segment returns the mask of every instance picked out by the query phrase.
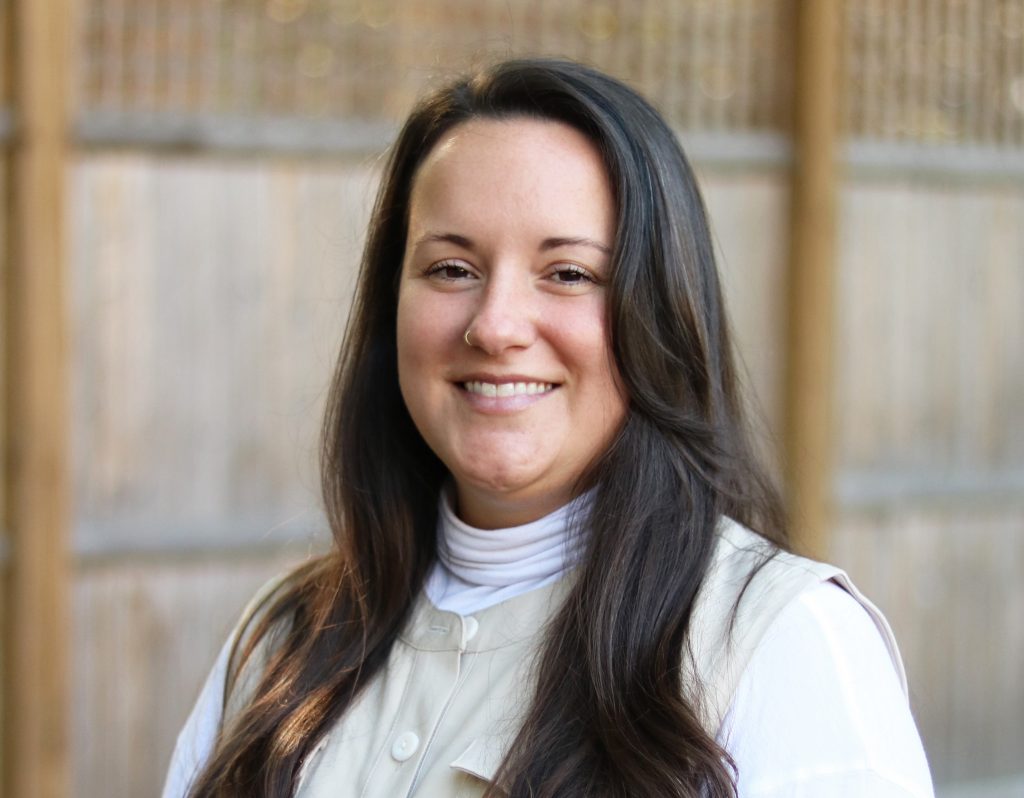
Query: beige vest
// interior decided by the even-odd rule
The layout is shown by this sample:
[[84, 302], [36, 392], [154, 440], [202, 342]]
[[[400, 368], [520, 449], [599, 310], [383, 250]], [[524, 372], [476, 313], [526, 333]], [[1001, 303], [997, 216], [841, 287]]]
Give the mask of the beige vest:
[[[395, 798], [399, 796], [438, 798], [481, 796], [496, 772], [520, 724], [520, 716], [531, 697], [531, 666], [546, 623], [563, 601], [570, 579], [464, 617], [437, 609], [422, 595], [406, 628], [394, 646], [387, 665], [303, 764], [297, 795], [303, 798]], [[801, 592], [827, 579], [836, 582], [862, 604], [879, 628], [905, 691], [905, 673], [891, 630], [878, 610], [859, 593], [841, 569], [782, 552], [764, 562], [769, 549], [763, 538], [727, 519], [722, 524], [713, 564], [700, 594], [691, 623], [692, 657], [684, 657], [685, 684], [697, 677], [704, 686], [705, 700], [701, 707], [709, 733], [717, 732], [740, 678], [764, 633], [781, 610]], [[253, 685], [245, 673], [227, 703], [226, 718], [236, 713]], [[755, 566], [764, 563], [742, 594], [734, 624], [728, 623]]]

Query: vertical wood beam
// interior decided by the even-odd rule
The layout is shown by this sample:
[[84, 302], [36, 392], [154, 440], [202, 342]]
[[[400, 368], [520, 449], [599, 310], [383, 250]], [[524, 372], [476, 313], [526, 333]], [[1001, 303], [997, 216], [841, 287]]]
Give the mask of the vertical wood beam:
[[[9, 251], [8, 236], [10, 217], [8, 198], [8, 142], [11, 95], [9, 78], [12, 62], [9, 11], [9, 3], [0, 1], [0, 106], [3, 110], [3, 138], [0, 144], [0, 719], [7, 717], [6, 696], [6, 676], [8, 641], [6, 637], [8, 613], [8, 558], [9, 550], [7, 500], [7, 465], [6, 461], [7, 389], [6, 355], [4, 341], [7, 334], [7, 308], [6, 289]], [[6, 795], [3, 775], [6, 769], [5, 730], [0, 722], [0, 798]]]
[[786, 490], [796, 545], [813, 555], [826, 555], [831, 521], [833, 454], [833, 373], [837, 180], [836, 155], [839, 121], [841, 30], [841, 0], [798, 0], [797, 17], [794, 129], [794, 166], [792, 186], [788, 288], [787, 362], [785, 388], [785, 433]]
[[67, 552], [68, 498], [67, 336], [64, 287], [64, 211], [67, 140], [71, 0], [13, 0], [11, 7], [12, 92], [16, 129], [10, 155], [8, 254], [4, 322], [6, 386], [5, 487], [7, 524], [11, 538], [7, 606], [3, 784], [7, 797], [59, 798], [68, 794], [68, 586], [69, 572]]

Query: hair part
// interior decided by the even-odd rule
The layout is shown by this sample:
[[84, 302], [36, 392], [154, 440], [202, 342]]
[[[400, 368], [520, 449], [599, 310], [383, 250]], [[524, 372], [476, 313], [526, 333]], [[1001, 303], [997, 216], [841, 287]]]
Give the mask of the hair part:
[[[610, 449], [578, 480], [577, 491], [596, 488], [570, 595], [551, 622], [535, 666], [536, 692], [497, 779], [510, 796], [730, 796], [735, 791], [729, 758], [700, 720], [700, 685], [682, 684], [681, 671], [694, 603], [712, 556], [719, 518], [727, 514], [784, 546], [785, 536], [778, 496], [757, 465], [749, 444], [707, 218], [695, 178], [674, 134], [657, 112], [632, 89], [592, 68], [564, 60], [530, 59], [504, 62], [437, 90], [415, 107], [391, 150], [370, 223], [357, 292], [327, 404], [321, 450], [323, 496], [335, 543], [334, 552], [296, 572], [251, 636], [256, 642], [276, 628], [275, 649], [247, 706], [224, 731], [192, 795], [291, 796], [302, 760], [382, 667], [435, 559], [437, 502], [447, 471], [416, 430], [398, 391], [396, 343], [397, 290], [406, 240], [410, 197], [417, 170], [431, 150], [454, 127], [473, 118], [535, 118], [567, 123], [596, 145], [607, 171], [618, 213], [608, 289], [609, 343], [630, 405], [627, 417]], [[256, 648], [253, 642], [242, 650], [243, 664]]]

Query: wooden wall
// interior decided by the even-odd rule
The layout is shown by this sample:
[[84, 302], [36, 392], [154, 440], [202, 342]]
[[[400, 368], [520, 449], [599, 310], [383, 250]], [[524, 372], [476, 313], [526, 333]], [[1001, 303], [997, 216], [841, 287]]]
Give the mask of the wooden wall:
[[74, 576], [73, 771], [76, 796], [157, 795], [174, 740], [207, 670], [244, 601], [264, 580], [325, 542], [316, 495], [315, 441], [323, 397], [344, 320], [372, 191], [373, 161], [337, 164], [167, 158], [106, 154], [79, 158], [71, 174], [71, 309], [75, 346], [73, 361]]
[[[375, 179], [374, 159], [266, 161], [91, 153], [78, 158], [72, 177], [73, 458], [75, 495], [74, 778], [83, 795], [150, 795], [157, 789], [178, 728], [222, 638], [247, 595], [271, 573], [323, 542], [313, 458], [321, 399], [344, 314]], [[970, 185], [853, 178], [841, 191], [837, 318], [837, 458], [834, 556], [885, 610], [896, 628], [911, 675], [914, 706], [939, 783], [1016, 773], [1024, 755], [1024, 694], [1017, 678], [1024, 658], [1024, 595], [1015, 574], [1024, 559], [1024, 514], [1020, 477], [1024, 467], [1024, 363], [1019, 298], [1024, 295], [1024, 191], [1009, 184]], [[781, 419], [787, 178], [783, 169], [728, 170], [701, 168], [742, 356], [769, 437]]]
[[[247, 596], [269, 575], [324, 540], [317, 507], [314, 447], [323, 393], [343, 321], [372, 191], [373, 159], [355, 162], [210, 161], [98, 153], [78, 159], [72, 178], [73, 443], [76, 569], [74, 584], [74, 780], [83, 795], [141, 795], [157, 790], [176, 734], [221, 640]], [[766, 417], [776, 419], [782, 303], [773, 289], [784, 263], [785, 175], [780, 171], [750, 176], [723, 175], [709, 193], [747, 368], [761, 391]]]

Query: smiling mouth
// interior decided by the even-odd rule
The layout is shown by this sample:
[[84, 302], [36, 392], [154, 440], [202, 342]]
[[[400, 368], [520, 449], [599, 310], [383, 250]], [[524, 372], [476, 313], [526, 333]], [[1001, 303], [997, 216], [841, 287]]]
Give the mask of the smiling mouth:
[[555, 384], [543, 382], [516, 382], [496, 383], [481, 381], [469, 381], [460, 383], [461, 387], [469, 393], [490, 398], [496, 398], [545, 394], [557, 388]]

